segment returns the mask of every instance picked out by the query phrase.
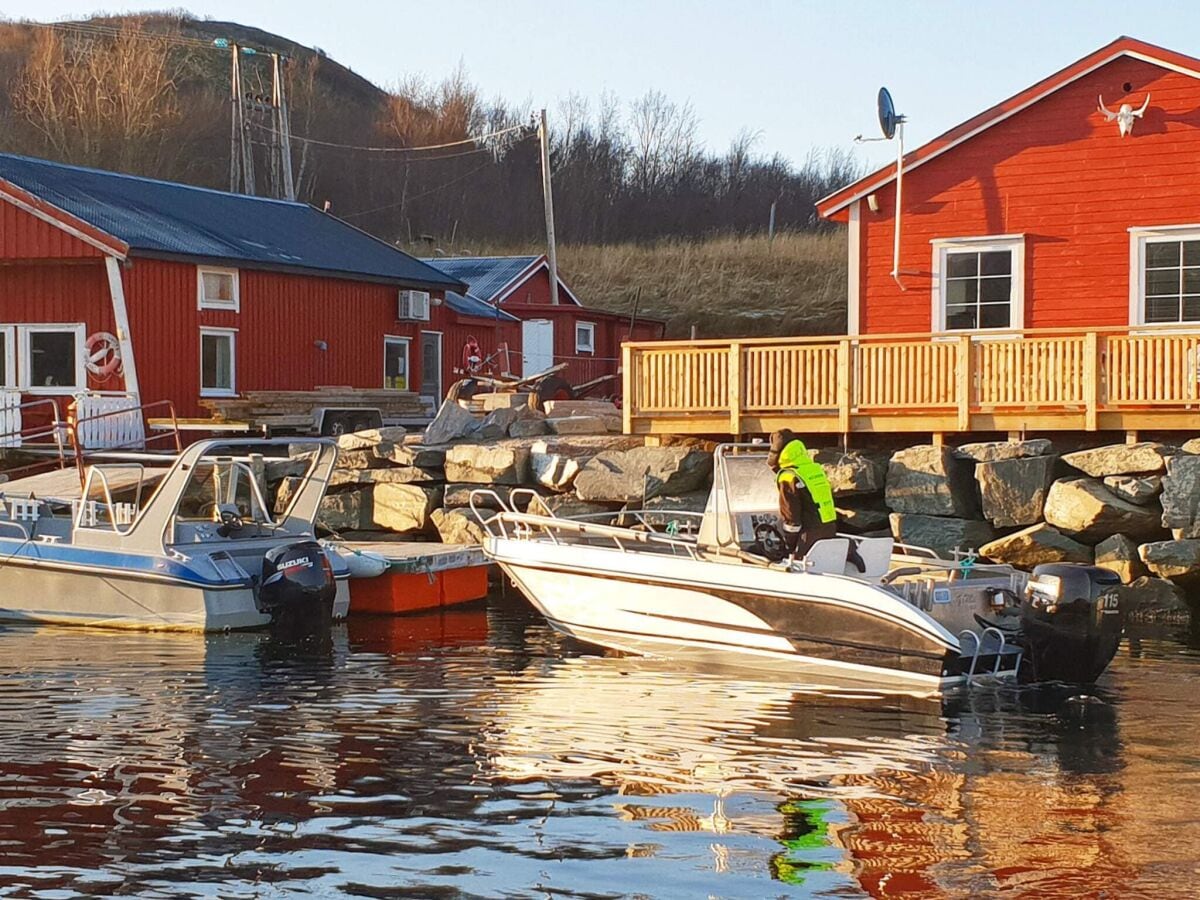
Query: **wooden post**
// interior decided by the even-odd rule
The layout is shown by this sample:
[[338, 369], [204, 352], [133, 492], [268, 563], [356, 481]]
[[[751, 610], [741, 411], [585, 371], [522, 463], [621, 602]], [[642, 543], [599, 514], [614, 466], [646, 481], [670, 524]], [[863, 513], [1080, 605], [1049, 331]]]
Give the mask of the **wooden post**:
[[546, 109], [542, 108], [540, 115], [540, 126], [539, 130], [547, 244], [547, 257], [549, 272], [551, 304], [555, 305], [559, 304], [556, 248], [549, 147]]
[[1098, 431], [1098, 407], [1099, 395], [1098, 362], [1099, 358], [1098, 337], [1097, 332], [1089, 332], [1085, 335], [1084, 342], [1083, 389], [1085, 409], [1085, 430], [1090, 431]]
[[623, 393], [622, 412], [622, 424], [623, 434], [628, 435], [632, 434], [632, 424], [634, 401], [638, 387], [635, 383], [632, 346], [627, 342], [622, 345], [622, 389]]
[[972, 344], [969, 336], [964, 335], [959, 338], [957, 349], [956, 374], [956, 397], [958, 410], [957, 423], [959, 432], [966, 432], [970, 430], [971, 387], [973, 379], [972, 364]]
[[140, 390], [121, 271], [121, 263], [113, 256], [105, 256], [105, 262], [117, 339], [120, 349], [125, 391], [137, 398], [137, 403], [141, 403]]
[[729, 427], [731, 434], [736, 437], [742, 433], [741, 416], [742, 385], [741, 344], [734, 340], [729, 346], [728, 369], [728, 400], [730, 412]]
[[847, 446], [850, 428], [851, 396], [851, 368], [850, 364], [852, 348], [850, 340], [841, 340], [838, 345], [837, 356], [837, 397], [839, 430], [842, 434], [843, 446]]

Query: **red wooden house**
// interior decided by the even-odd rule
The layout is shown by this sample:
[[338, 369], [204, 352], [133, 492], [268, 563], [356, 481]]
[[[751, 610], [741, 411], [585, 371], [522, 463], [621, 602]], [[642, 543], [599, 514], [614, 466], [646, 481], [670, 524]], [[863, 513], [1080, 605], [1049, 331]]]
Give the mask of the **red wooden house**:
[[548, 260], [543, 256], [469, 257], [443, 257], [426, 261], [469, 286], [466, 299], [482, 302], [515, 318], [501, 335], [511, 357], [509, 371], [530, 375], [562, 362], [569, 364], [565, 374], [574, 383], [581, 383], [602, 375], [615, 374], [620, 364], [621, 342], [628, 340], [653, 340], [663, 337], [664, 322], [640, 317], [631, 324], [628, 316], [585, 307], [568, 285], [559, 277], [559, 304], [552, 303]]
[[11, 424], [15, 397], [71, 398], [88, 391], [132, 393], [143, 401], [172, 400], [181, 416], [204, 416], [199, 400], [251, 390], [311, 390], [322, 385], [411, 390], [440, 399], [457, 361], [442, 351], [445, 338], [466, 329], [492, 340], [507, 317], [484, 305], [455, 294], [466, 286], [457, 279], [307, 204], [245, 196], [8, 155], [0, 155], [0, 391], [7, 399]]

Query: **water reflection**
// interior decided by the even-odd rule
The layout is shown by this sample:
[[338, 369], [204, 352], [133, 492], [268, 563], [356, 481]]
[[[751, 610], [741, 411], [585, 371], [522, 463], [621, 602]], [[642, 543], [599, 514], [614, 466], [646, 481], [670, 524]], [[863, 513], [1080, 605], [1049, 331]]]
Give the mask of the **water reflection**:
[[1072, 896], [1176, 893], [1193, 878], [1198, 846], [1188, 827], [1200, 791], [1194, 746], [1197, 657], [1183, 645], [1154, 636], [1131, 645], [1092, 700], [1061, 689], [977, 691], [943, 701], [797, 690], [793, 685], [590, 655], [552, 635], [521, 603], [494, 599], [489, 606], [437, 616], [353, 620], [325, 643], [293, 645], [253, 635], [104, 634], [52, 629], [0, 630], [0, 891], [13, 895], [253, 896], [302, 892], [320, 896], [518, 896], [554, 894], [757, 897], [791, 892], [843, 896]]

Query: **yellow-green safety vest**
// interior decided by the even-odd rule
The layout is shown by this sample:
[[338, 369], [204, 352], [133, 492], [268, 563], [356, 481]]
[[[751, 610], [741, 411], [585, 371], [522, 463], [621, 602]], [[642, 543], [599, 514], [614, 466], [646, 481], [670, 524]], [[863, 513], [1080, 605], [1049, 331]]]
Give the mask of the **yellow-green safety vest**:
[[791, 441], [780, 454], [780, 470], [777, 476], [777, 485], [798, 480], [806, 487], [817, 506], [821, 523], [825, 524], [837, 521], [837, 515], [831, 486], [822, 466], [811, 459], [803, 443], [799, 441]]

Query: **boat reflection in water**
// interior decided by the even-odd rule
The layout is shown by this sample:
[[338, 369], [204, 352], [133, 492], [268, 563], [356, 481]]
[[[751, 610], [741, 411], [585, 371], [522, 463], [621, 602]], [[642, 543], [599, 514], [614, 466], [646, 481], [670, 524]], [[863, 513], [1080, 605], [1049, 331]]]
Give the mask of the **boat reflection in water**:
[[793, 685], [629, 659], [581, 656], [522, 604], [494, 599], [488, 607], [403, 619], [352, 620], [324, 642], [284, 645], [265, 635], [106, 634], [101, 642], [84, 629], [0, 629], [0, 847], [0, 892], [77, 894], [382, 896], [398, 890], [412, 896], [558, 894], [759, 897], [797, 890], [846, 896], [1085, 895], [1163, 892], [1190, 874], [1199, 848], [1184, 829], [1164, 843], [1160, 823], [1188, 821], [1199, 796], [1192, 753], [1177, 743], [1198, 725], [1188, 686], [1198, 660], [1178, 656], [1118, 660], [1105, 704], [1067, 702], [1065, 693], [1009, 688], [942, 700], [794, 690]]

